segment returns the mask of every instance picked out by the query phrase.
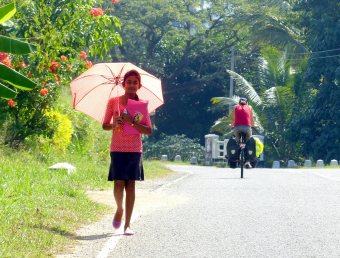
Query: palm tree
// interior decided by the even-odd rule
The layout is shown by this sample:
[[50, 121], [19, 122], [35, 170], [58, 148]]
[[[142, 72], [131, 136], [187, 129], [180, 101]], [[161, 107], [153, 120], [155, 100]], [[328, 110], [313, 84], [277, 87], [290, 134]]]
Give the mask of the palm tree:
[[[256, 123], [260, 130], [266, 136], [266, 147], [271, 151], [270, 155], [280, 159], [287, 159], [291, 158], [294, 152], [294, 148], [287, 138], [292, 114], [296, 99], [294, 91], [294, 82], [296, 75], [295, 71], [287, 55], [287, 51], [281, 52], [273, 47], [266, 47], [261, 50], [262, 55], [258, 60], [260, 88], [260, 92], [256, 91], [251, 83], [245, 79], [242, 75], [232, 71], [226, 70], [234, 80], [236, 85], [236, 94], [233, 98], [223, 97], [216, 97], [211, 99], [212, 104], [220, 107], [238, 103], [239, 96], [243, 96], [247, 97], [254, 110], [256, 117]], [[221, 127], [227, 123], [228, 119], [224, 117], [215, 122], [214, 126], [210, 129], [215, 132], [221, 132]], [[224, 132], [230, 133], [226, 128]]]

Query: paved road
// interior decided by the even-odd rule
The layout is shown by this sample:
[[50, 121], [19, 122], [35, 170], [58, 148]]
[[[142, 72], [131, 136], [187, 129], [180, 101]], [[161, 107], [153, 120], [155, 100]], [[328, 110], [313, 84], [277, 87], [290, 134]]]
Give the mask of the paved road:
[[181, 172], [181, 177], [155, 190], [152, 194], [159, 197], [157, 201], [164, 204], [142, 214], [132, 225], [137, 234], [131, 237], [123, 236], [118, 237], [113, 235], [102, 239], [101, 252], [88, 254], [87, 257], [178, 257], [313, 257], [340, 257], [340, 170], [327, 170], [261, 169], [245, 170], [245, 179], [240, 179], [239, 170], [233, 170], [226, 168], [222, 168], [191, 166], [178, 166], [172, 165], [172, 169]]

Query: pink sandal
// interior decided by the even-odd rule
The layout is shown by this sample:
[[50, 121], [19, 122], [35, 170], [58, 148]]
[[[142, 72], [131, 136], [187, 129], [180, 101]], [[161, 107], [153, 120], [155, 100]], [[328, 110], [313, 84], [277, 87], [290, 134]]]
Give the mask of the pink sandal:
[[113, 219], [112, 224], [113, 228], [115, 229], [119, 229], [121, 225], [122, 221], [117, 221]]
[[127, 227], [124, 232], [124, 235], [131, 236], [135, 234], [135, 232], [134, 231], [129, 228], [131, 227]]

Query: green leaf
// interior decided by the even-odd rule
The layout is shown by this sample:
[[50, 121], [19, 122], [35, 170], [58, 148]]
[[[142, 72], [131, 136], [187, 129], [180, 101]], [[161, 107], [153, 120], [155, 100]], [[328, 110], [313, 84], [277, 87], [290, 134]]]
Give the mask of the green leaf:
[[231, 105], [235, 105], [239, 102], [234, 98], [224, 97], [214, 97], [212, 98], [211, 99], [211, 103], [214, 105], [220, 105], [224, 106]]
[[36, 50], [36, 46], [33, 45], [22, 41], [4, 36], [0, 35], [0, 51], [3, 52], [21, 55], [22, 54], [27, 54], [35, 51]]
[[3, 98], [7, 99], [11, 99], [15, 98], [16, 94], [16, 91], [15, 91], [0, 83], [0, 97]]
[[1, 63], [0, 64], [0, 80], [2, 80], [12, 85], [13, 86], [22, 90], [31, 90], [36, 87], [37, 87], [37, 84], [25, 76], [12, 69]]
[[15, 2], [14, 4], [14, 2], [7, 5], [0, 7], [0, 24], [1, 24], [10, 19], [16, 12]]
[[253, 101], [254, 103], [255, 104], [259, 106], [262, 104], [262, 101], [260, 97], [255, 90], [250, 82], [247, 81], [244, 77], [237, 73], [228, 69], [226, 69], [230, 76], [235, 82], [238, 87], [239, 90], [242, 95], [247, 97]]

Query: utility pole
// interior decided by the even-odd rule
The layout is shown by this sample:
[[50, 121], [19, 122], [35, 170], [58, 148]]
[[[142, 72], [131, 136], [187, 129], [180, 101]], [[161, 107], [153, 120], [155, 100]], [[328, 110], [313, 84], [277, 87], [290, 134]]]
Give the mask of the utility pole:
[[[231, 66], [230, 70], [233, 71], [234, 71], [235, 63], [235, 53], [233, 48], [232, 47], [231, 54]], [[232, 98], [233, 96], [234, 86], [232, 77], [230, 75], [230, 86], [229, 97]], [[229, 113], [231, 112], [233, 107], [231, 103], [229, 106]]]

